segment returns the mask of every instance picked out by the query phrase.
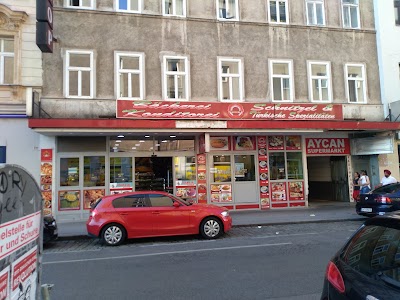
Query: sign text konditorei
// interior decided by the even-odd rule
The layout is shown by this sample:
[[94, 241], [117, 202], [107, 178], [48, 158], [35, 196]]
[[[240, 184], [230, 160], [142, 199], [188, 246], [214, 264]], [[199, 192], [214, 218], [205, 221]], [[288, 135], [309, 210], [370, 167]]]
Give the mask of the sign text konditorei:
[[321, 120], [332, 121], [343, 120], [343, 113], [341, 105], [329, 104], [307, 104], [287, 103], [283, 104], [271, 103], [258, 103], [246, 102], [236, 103], [214, 102], [162, 101], [139, 101], [123, 100], [117, 99], [116, 118], [139, 119], [194, 119], [227, 120], [310, 120]]

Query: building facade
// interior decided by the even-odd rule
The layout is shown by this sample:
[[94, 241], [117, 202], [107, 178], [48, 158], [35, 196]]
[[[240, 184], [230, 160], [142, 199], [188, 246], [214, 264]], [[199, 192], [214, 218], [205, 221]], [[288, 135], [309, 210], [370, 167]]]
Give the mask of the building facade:
[[91, 203], [104, 194], [134, 190], [163, 189], [192, 201], [222, 205], [232, 209], [268, 209], [306, 206], [313, 200], [351, 201], [353, 170], [367, 169], [374, 184], [378, 184], [381, 169], [392, 162], [387, 157], [397, 157], [394, 135], [399, 126], [396, 122], [385, 121], [385, 111], [381, 100], [373, 1], [274, 0], [218, 0], [196, 1], [182, 0], [94, 1], [55, 0], [54, 5], [54, 41], [52, 54], [43, 54], [43, 91], [40, 98], [41, 114], [29, 119], [29, 127], [41, 137], [42, 163], [40, 180], [47, 210], [62, 220], [85, 219]]

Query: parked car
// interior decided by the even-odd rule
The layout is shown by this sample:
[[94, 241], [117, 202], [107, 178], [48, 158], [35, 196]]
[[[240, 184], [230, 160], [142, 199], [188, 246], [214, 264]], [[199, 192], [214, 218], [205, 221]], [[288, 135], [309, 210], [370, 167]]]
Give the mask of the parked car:
[[93, 205], [88, 219], [86, 225], [89, 236], [99, 237], [108, 245], [114, 246], [123, 243], [126, 239], [158, 236], [189, 235], [200, 234], [207, 239], [212, 239], [220, 237], [224, 233], [231, 229], [232, 221], [228, 209], [219, 206], [202, 204], [191, 204], [180, 198], [166, 192], [158, 191], [140, 191], [106, 196], [100, 199]]
[[43, 244], [56, 240], [58, 237], [58, 230], [56, 221], [54, 217], [50, 215], [48, 215], [43, 217]]
[[366, 194], [360, 194], [359, 199], [356, 203], [356, 210], [357, 214], [361, 215], [370, 216], [370, 217], [389, 212], [400, 210], [400, 183], [395, 183], [379, 187], [370, 192]]
[[364, 223], [336, 254], [328, 264], [326, 272], [321, 300], [326, 300], [330, 299], [335, 300], [339, 299], [364, 300], [387, 300], [400, 299], [400, 212], [394, 212], [383, 216], [367, 219]]

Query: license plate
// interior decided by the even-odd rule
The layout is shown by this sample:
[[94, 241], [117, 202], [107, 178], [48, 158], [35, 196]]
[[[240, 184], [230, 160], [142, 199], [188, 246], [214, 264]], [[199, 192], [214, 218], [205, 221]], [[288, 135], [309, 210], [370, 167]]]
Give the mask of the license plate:
[[56, 230], [58, 229], [54, 230], [54, 234], [58, 234], [58, 230]]
[[361, 208], [361, 211], [364, 212], [372, 212], [372, 208]]

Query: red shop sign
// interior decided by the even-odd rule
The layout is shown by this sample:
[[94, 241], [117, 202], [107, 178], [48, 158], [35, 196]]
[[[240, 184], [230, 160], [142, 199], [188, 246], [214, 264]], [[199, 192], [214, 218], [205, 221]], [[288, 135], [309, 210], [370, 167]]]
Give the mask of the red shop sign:
[[350, 154], [350, 142], [348, 138], [306, 138], [306, 153], [312, 155], [345, 155]]
[[117, 99], [116, 114], [116, 118], [139, 119], [192, 119], [239, 120], [308, 120], [312, 121], [319, 120], [343, 120], [342, 105], [326, 104], [302, 104], [250, 103], [252, 102], [240, 103], [208, 102], [197, 102], [153, 101], [141, 101], [123, 100]]

